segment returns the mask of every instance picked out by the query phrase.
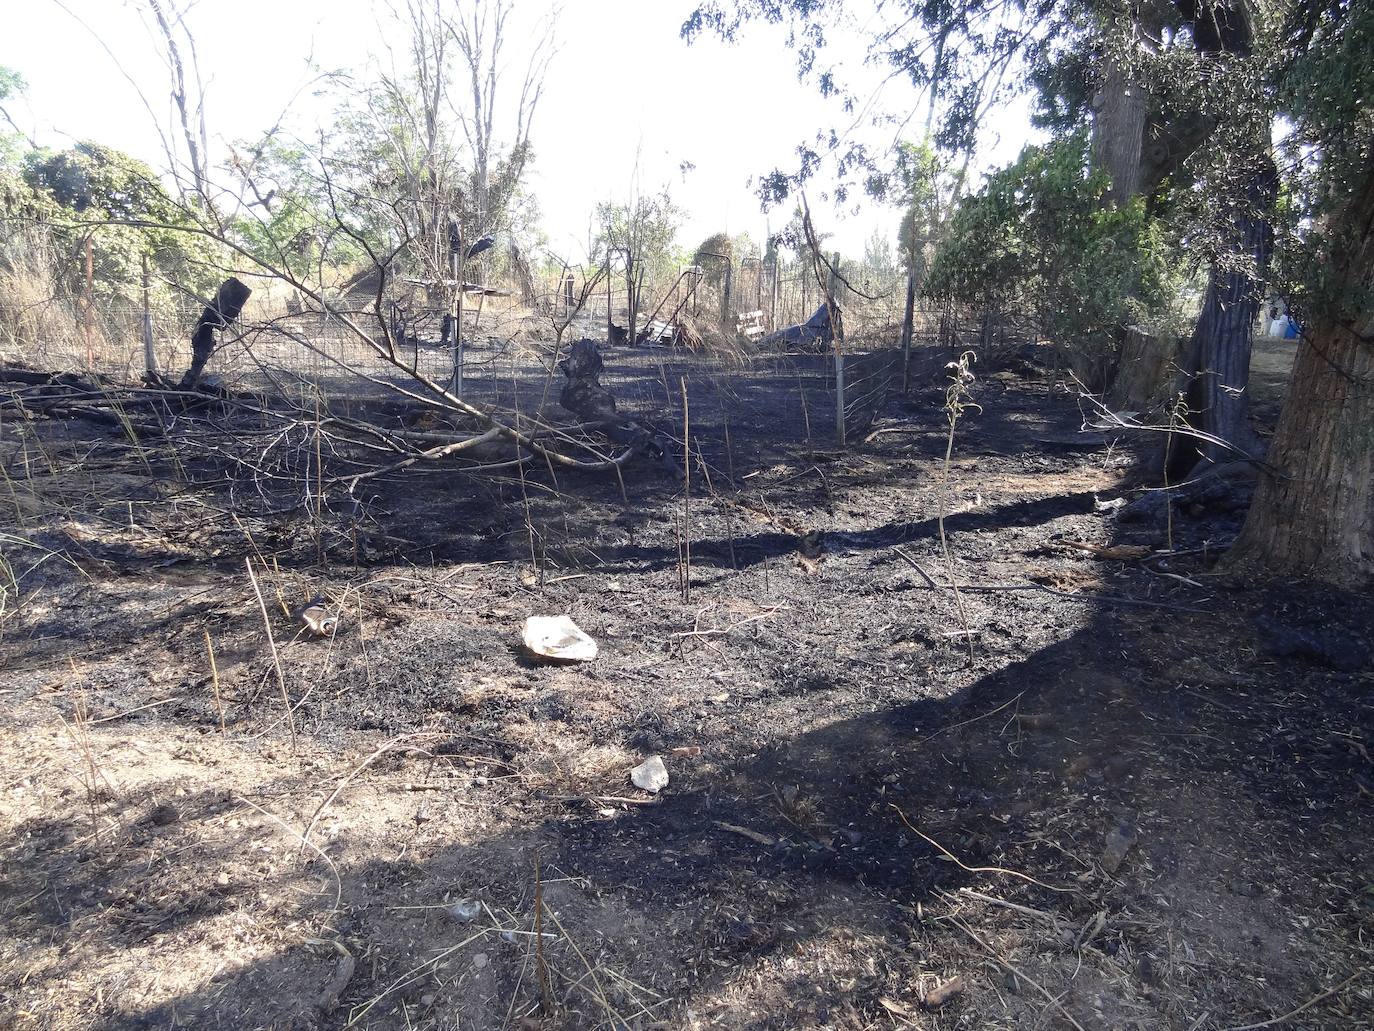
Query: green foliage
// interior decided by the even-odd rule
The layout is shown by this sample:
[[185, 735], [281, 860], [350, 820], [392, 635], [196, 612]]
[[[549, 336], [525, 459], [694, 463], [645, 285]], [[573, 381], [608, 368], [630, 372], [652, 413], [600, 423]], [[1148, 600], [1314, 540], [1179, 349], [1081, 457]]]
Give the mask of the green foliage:
[[83, 143], [63, 152], [33, 151], [25, 159], [21, 181], [0, 186], [0, 219], [44, 224], [70, 259], [64, 264], [66, 288], [76, 294], [84, 289], [84, 247], [86, 238], [91, 239], [96, 300], [132, 304], [141, 302], [142, 263], [146, 255], [157, 283], [155, 299], [167, 303], [181, 290], [203, 297], [211, 294], [223, 276], [224, 248], [204, 234], [192, 208], [170, 196], [147, 165], [114, 149], [93, 143]]
[[231, 221], [231, 235], [235, 243], [270, 266], [287, 268], [296, 278], [309, 278], [321, 263], [336, 267], [360, 260], [364, 250], [351, 235], [338, 232], [329, 190], [316, 155], [305, 144], [272, 134], [255, 143], [242, 158], [236, 151], [229, 165], [242, 180], [245, 204], [240, 214]]
[[1164, 303], [1168, 290], [1168, 250], [1160, 227], [1148, 219], [1140, 199], [1120, 208], [1103, 204], [1109, 185], [1104, 174], [1088, 174], [1087, 135], [1080, 133], [1044, 147], [1028, 147], [1014, 164], [992, 176], [981, 192], [962, 203], [933, 262], [924, 292], [941, 299], [995, 311], [1016, 311], [1032, 315], [1044, 334], [1061, 345], [1083, 348], [1097, 344], [1105, 330], [1141, 318], [1143, 313]]
[[[12, 129], [17, 128], [12, 117], [4, 107], [0, 106], [0, 130], [0, 167], [7, 166], [14, 162], [22, 154], [23, 144], [23, 137], [20, 133], [7, 131], [5, 125]], [[0, 103], [9, 98], [26, 92], [27, 84], [19, 73], [0, 65]]]
[[657, 194], [639, 195], [627, 204], [604, 202], [598, 204], [596, 217], [599, 228], [596, 244], [597, 255], [630, 256], [634, 263], [649, 272], [667, 272], [675, 259], [674, 242], [676, 231], [682, 219], [682, 213], [665, 190]]
[[935, 241], [940, 224], [940, 160], [928, 139], [919, 145], [903, 141], [898, 146], [896, 167], [904, 208], [898, 231], [899, 248], [904, 266], [919, 273], [923, 270], [927, 245]]
[[702, 241], [693, 253], [691, 263], [701, 268], [703, 279], [709, 285], [717, 287], [723, 282], [725, 266], [735, 260], [733, 240], [725, 232], [717, 232]]
[[1356, 0], [1327, 0], [1292, 7], [1289, 19], [1280, 26], [1283, 58], [1276, 66], [1273, 83], [1278, 104], [1293, 124], [1282, 144], [1285, 179], [1279, 221], [1278, 278], [1288, 292], [1289, 307], [1310, 319], [1326, 314], [1357, 325], [1367, 325], [1374, 310], [1374, 283], [1349, 264], [1363, 253], [1362, 240], [1368, 229], [1361, 219], [1348, 217], [1347, 211], [1374, 190], [1374, 26], [1374, 5]]

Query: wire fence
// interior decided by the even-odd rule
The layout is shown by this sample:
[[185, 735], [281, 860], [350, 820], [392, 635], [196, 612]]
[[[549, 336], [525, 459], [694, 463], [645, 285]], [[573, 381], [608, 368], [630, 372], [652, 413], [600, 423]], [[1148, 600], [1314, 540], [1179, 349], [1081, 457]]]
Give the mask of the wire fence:
[[[221, 382], [341, 403], [414, 396], [417, 376], [456, 390], [468, 402], [503, 415], [567, 418], [556, 407], [564, 381], [556, 366], [574, 340], [587, 336], [601, 344], [606, 367], [602, 379], [625, 417], [668, 431], [681, 424], [685, 398], [696, 444], [712, 461], [729, 463], [730, 433], [791, 448], [858, 443], [888, 402], [906, 384], [936, 381], [949, 354], [963, 346], [1007, 342], [1006, 329], [962, 311], [917, 308], [909, 352], [900, 347], [903, 296], [893, 289], [873, 299], [836, 286], [847, 332], [842, 348], [825, 341], [802, 347], [735, 333], [741, 314], [765, 334], [806, 320], [825, 299], [812, 274], [748, 259], [714, 280], [687, 268], [644, 287], [640, 321], [685, 319], [702, 328], [698, 347], [608, 342], [608, 325], [625, 325], [630, 314], [623, 282], [609, 277], [587, 292], [559, 277], [540, 282], [532, 307], [512, 290], [495, 290], [466, 298], [460, 323], [461, 355], [446, 324], [450, 311], [414, 292], [386, 298], [379, 318], [374, 295], [339, 296], [327, 311], [311, 311], [270, 283], [257, 289], [238, 322], [224, 333], [208, 370]], [[204, 307], [191, 301], [149, 312], [131, 305], [92, 306], [79, 299], [50, 301], [33, 315], [45, 330], [10, 357], [47, 369], [90, 370], [129, 382], [154, 370], [175, 379], [191, 364], [190, 334]], [[394, 352], [378, 353], [389, 336]]]

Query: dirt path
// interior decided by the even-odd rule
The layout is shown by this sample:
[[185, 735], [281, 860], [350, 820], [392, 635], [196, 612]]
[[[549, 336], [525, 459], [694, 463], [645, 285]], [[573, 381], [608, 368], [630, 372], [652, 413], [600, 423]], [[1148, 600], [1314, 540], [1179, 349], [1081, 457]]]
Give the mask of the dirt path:
[[[410, 478], [393, 492], [387, 559], [316, 570], [289, 526], [254, 531], [295, 734], [289, 729], [238, 531], [183, 510], [159, 524], [119, 528], [74, 514], [49, 530], [80, 562], [45, 562], [26, 607], [0, 638], [0, 787], [4, 800], [0, 860], [0, 1019], [11, 1028], [258, 1027], [974, 1028], [1213, 1029], [1255, 1024], [1301, 1008], [1284, 1028], [1374, 1028], [1371, 671], [1357, 656], [1374, 634], [1372, 600], [1235, 580], [1211, 562], [1237, 528], [1235, 512], [1178, 513], [1175, 557], [1128, 563], [1066, 544], [1164, 546], [1164, 527], [1115, 521], [1094, 504], [1123, 494], [1135, 456], [1124, 443], [1081, 432], [1078, 408], [1037, 378], [1001, 372], [979, 382], [980, 411], [959, 428], [946, 523], [968, 626], [951, 593], [936, 530], [945, 424], [937, 389], [892, 404], [867, 446], [780, 457], [738, 427], [734, 501], [701, 493], [690, 504], [691, 596], [680, 585], [677, 481], [648, 471], [628, 485], [571, 483], [457, 496], [437, 478]], [[578, 668], [534, 665], [515, 648], [525, 615], [566, 611], [602, 645], [598, 661]], [[334, 642], [299, 639], [280, 609], [318, 589], [343, 602], [344, 626]], [[627, 771], [650, 754], [663, 755], [672, 781], [657, 799], [630, 786]], [[1301, 629], [1336, 643], [1324, 651], [1280, 646]], [[798, 557], [803, 532], [820, 533], [820, 558]], [[530, 541], [547, 564], [542, 583], [529, 572]]]

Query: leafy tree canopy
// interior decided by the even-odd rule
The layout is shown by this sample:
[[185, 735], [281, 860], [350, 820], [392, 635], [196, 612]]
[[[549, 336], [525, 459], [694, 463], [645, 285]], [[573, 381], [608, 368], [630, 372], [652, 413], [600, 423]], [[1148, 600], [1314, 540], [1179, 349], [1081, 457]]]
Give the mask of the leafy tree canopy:
[[224, 274], [226, 250], [203, 233], [191, 207], [169, 195], [148, 165], [112, 148], [86, 141], [66, 151], [32, 151], [23, 159], [22, 178], [25, 190], [16, 187], [0, 196], [0, 217], [35, 221], [47, 227], [72, 254], [68, 276], [70, 289], [79, 291], [85, 270], [76, 253], [90, 237], [97, 296], [134, 304], [141, 296], [142, 261], [146, 257], [158, 283], [157, 294], [164, 303], [181, 290], [202, 298], [212, 293]]
[[1083, 345], [1116, 325], [1137, 320], [1143, 311], [1159, 306], [1167, 289], [1171, 252], [1157, 223], [1147, 217], [1141, 199], [1116, 208], [1102, 203], [1110, 184], [1103, 173], [1088, 173], [1088, 140], [1082, 132], [1045, 146], [1027, 148], [1013, 165], [992, 175], [981, 192], [963, 201], [950, 223], [947, 237], [936, 253], [925, 288], [928, 295], [962, 304], [1031, 314], [1046, 337], [1066, 345]]

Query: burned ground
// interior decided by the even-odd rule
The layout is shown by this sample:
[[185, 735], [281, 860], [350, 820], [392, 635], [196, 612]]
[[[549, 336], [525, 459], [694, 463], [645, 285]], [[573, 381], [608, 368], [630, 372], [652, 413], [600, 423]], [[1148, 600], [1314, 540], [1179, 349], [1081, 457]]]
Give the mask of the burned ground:
[[[671, 470], [646, 462], [612, 478], [569, 474], [481, 482], [422, 469], [379, 482], [356, 565], [353, 538], [262, 515], [236, 525], [195, 503], [138, 506], [76, 507], [43, 523], [23, 608], [3, 625], [4, 813], [0, 1011], [9, 1027], [621, 1027], [1228, 1028], [1289, 1016], [1285, 1028], [1373, 1027], [1370, 713], [1372, 600], [1298, 585], [1255, 583], [1216, 563], [1239, 525], [1236, 506], [1181, 508], [1171, 525], [1117, 520], [1096, 503], [1130, 495], [1144, 444], [1083, 430], [1084, 412], [1032, 362], [981, 368], [972, 411], [957, 429], [947, 500], [951, 569], [937, 540], [946, 425], [941, 388], [928, 382], [889, 403], [863, 443], [781, 447], [768, 407], [746, 389], [726, 438], [705, 398], [691, 501]], [[525, 615], [566, 612], [602, 646], [597, 662], [570, 668], [535, 664], [516, 647]], [[344, 626], [332, 641], [302, 638], [283, 611], [319, 590], [338, 601]], [[627, 771], [649, 754], [663, 755], [673, 780], [656, 799], [630, 786]], [[258, 570], [292, 711], [288, 722], [246, 559]], [[686, 517], [692, 569], [684, 591], [679, 528]], [[663, 423], [679, 419], [664, 371]], [[961, 978], [942, 1006], [927, 992]], [[964, 584], [965, 625], [948, 582]]]

